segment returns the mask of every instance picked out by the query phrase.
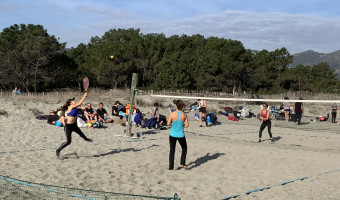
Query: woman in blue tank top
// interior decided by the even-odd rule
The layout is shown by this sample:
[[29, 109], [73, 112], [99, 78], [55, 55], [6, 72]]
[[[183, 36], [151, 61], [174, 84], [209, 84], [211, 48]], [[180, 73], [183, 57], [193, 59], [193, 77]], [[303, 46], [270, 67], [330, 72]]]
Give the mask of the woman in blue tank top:
[[181, 156], [180, 167], [185, 168], [183, 169], [188, 169], [185, 165], [186, 156], [187, 152], [187, 145], [184, 132], [184, 127], [188, 127], [189, 125], [187, 116], [182, 110], [185, 106], [184, 102], [181, 100], [175, 100], [174, 102], [176, 111], [171, 113], [169, 117], [167, 124], [169, 127], [172, 123], [172, 125], [169, 138], [170, 147], [169, 162], [169, 170], [173, 170], [174, 168], [174, 160], [175, 150], [177, 139], [182, 148], [182, 152]]

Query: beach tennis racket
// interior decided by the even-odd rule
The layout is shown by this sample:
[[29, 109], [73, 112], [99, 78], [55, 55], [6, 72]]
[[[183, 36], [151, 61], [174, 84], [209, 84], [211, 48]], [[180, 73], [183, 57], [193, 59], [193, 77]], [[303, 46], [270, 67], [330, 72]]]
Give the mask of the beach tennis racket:
[[86, 76], [83, 80], [83, 86], [85, 91], [87, 91], [89, 86], [89, 80]]

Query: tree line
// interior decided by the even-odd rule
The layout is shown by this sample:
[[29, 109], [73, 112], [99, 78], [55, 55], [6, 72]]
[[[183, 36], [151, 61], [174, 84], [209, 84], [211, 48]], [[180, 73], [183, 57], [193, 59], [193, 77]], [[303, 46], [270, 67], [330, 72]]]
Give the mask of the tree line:
[[92, 86], [103, 88], [126, 88], [130, 85], [132, 73], [139, 73], [139, 88], [159, 90], [168, 89], [199, 90], [231, 92], [233, 90], [261, 93], [278, 93], [286, 91], [335, 92], [340, 84], [335, 73], [326, 62], [311, 66], [300, 65], [294, 68], [290, 67], [294, 57], [284, 47], [273, 51], [257, 51], [246, 49], [240, 41], [214, 37], [207, 38], [198, 34], [190, 36], [184, 35], [175, 35], [167, 37], [163, 34], [142, 34], [139, 29], [111, 29], [102, 36], [93, 36], [88, 44], [81, 43], [76, 48], [65, 49], [66, 43], [60, 43], [54, 35], [50, 35], [41, 25], [26, 24], [14, 25], [1, 30], [0, 36], [0, 90], [8, 90], [17, 86], [28, 92], [49, 91], [62, 88], [80, 88], [82, 78], [86, 76], [90, 78]]

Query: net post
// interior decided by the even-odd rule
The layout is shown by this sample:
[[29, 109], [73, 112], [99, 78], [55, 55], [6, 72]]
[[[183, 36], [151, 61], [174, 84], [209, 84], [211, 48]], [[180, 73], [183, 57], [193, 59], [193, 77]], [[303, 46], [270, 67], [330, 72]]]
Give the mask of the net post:
[[132, 76], [131, 88], [130, 97], [130, 104], [128, 116], [128, 121], [127, 132], [127, 136], [130, 137], [131, 137], [132, 121], [132, 116], [134, 108], [135, 100], [135, 90], [137, 86], [138, 80], [138, 75], [137, 73], [133, 73]]

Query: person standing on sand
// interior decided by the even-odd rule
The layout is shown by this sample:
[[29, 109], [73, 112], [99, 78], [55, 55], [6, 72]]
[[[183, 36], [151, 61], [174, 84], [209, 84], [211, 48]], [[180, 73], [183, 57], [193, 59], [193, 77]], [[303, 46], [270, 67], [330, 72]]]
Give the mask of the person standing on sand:
[[198, 99], [199, 115], [200, 123], [200, 127], [203, 127], [202, 123], [203, 119], [204, 118], [206, 113], [207, 113], [206, 106], [207, 108], [207, 104], [205, 100], [203, 99]]
[[268, 105], [267, 103], [264, 103], [261, 110], [259, 120], [263, 122], [262, 123], [259, 132], [259, 141], [257, 142], [262, 142], [262, 133], [266, 126], [267, 126], [268, 130], [268, 133], [272, 142], [274, 141], [272, 137], [271, 128], [270, 112], [268, 109], [267, 111]]
[[182, 110], [185, 106], [184, 102], [181, 100], [174, 100], [173, 103], [174, 103], [174, 107], [176, 110], [175, 112], [171, 112], [167, 124], [169, 127], [172, 123], [172, 125], [169, 137], [170, 148], [169, 159], [169, 170], [173, 170], [174, 168], [174, 160], [176, 144], [177, 140], [178, 140], [182, 148], [182, 152], [181, 156], [180, 167], [185, 168], [183, 169], [188, 169], [185, 164], [186, 157], [187, 151], [187, 145], [184, 130], [185, 127], [189, 127], [189, 124], [187, 116]]
[[[285, 101], [283, 104], [284, 111], [285, 115], [285, 121], [288, 122], [289, 120], [290, 107], [290, 103], [287, 101]], [[284, 100], [288, 100], [290, 99], [288, 97], [284, 97]]]
[[15, 87], [15, 88], [12, 92], [13, 95], [15, 96], [17, 93], [17, 87]]
[[71, 134], [73, 131], [75, 132], [86, 141], [91, 142], [93, 142], [93, 140], [86, 137], [82, 131], [81, 131], [77, 125], [77, 116], [78, 112], [76, 108], [81, 106], [87, 95], [87, 91], [86, 90], [81, 100], [77, 103], [74, 98], [68, 99], [66, 103], [63, 107], [63, 111], [66, 111], [65, 127], [64, 129], [66, 137], [67, 140], [56, 150], [56, 154], [59, 159], [60, 151], [72, 143], [71, 142]]
[[335, 102], [331, 105], [331, 109], [332, 113], [331, 111], [332, 119], [332, 123], [336, 123], [336, 118], [338, 106]]
[[[302, 115], [304, 112], [304, 110], [302, 102], [296, 102], [294, 106], [294, 110], [296, 117], [297, 121], [296, 122], [297, 126], [298, 124], [299, 126], [301, 121]], [[300, 100], [302, 100], [301, 96], [299, 99]]]

